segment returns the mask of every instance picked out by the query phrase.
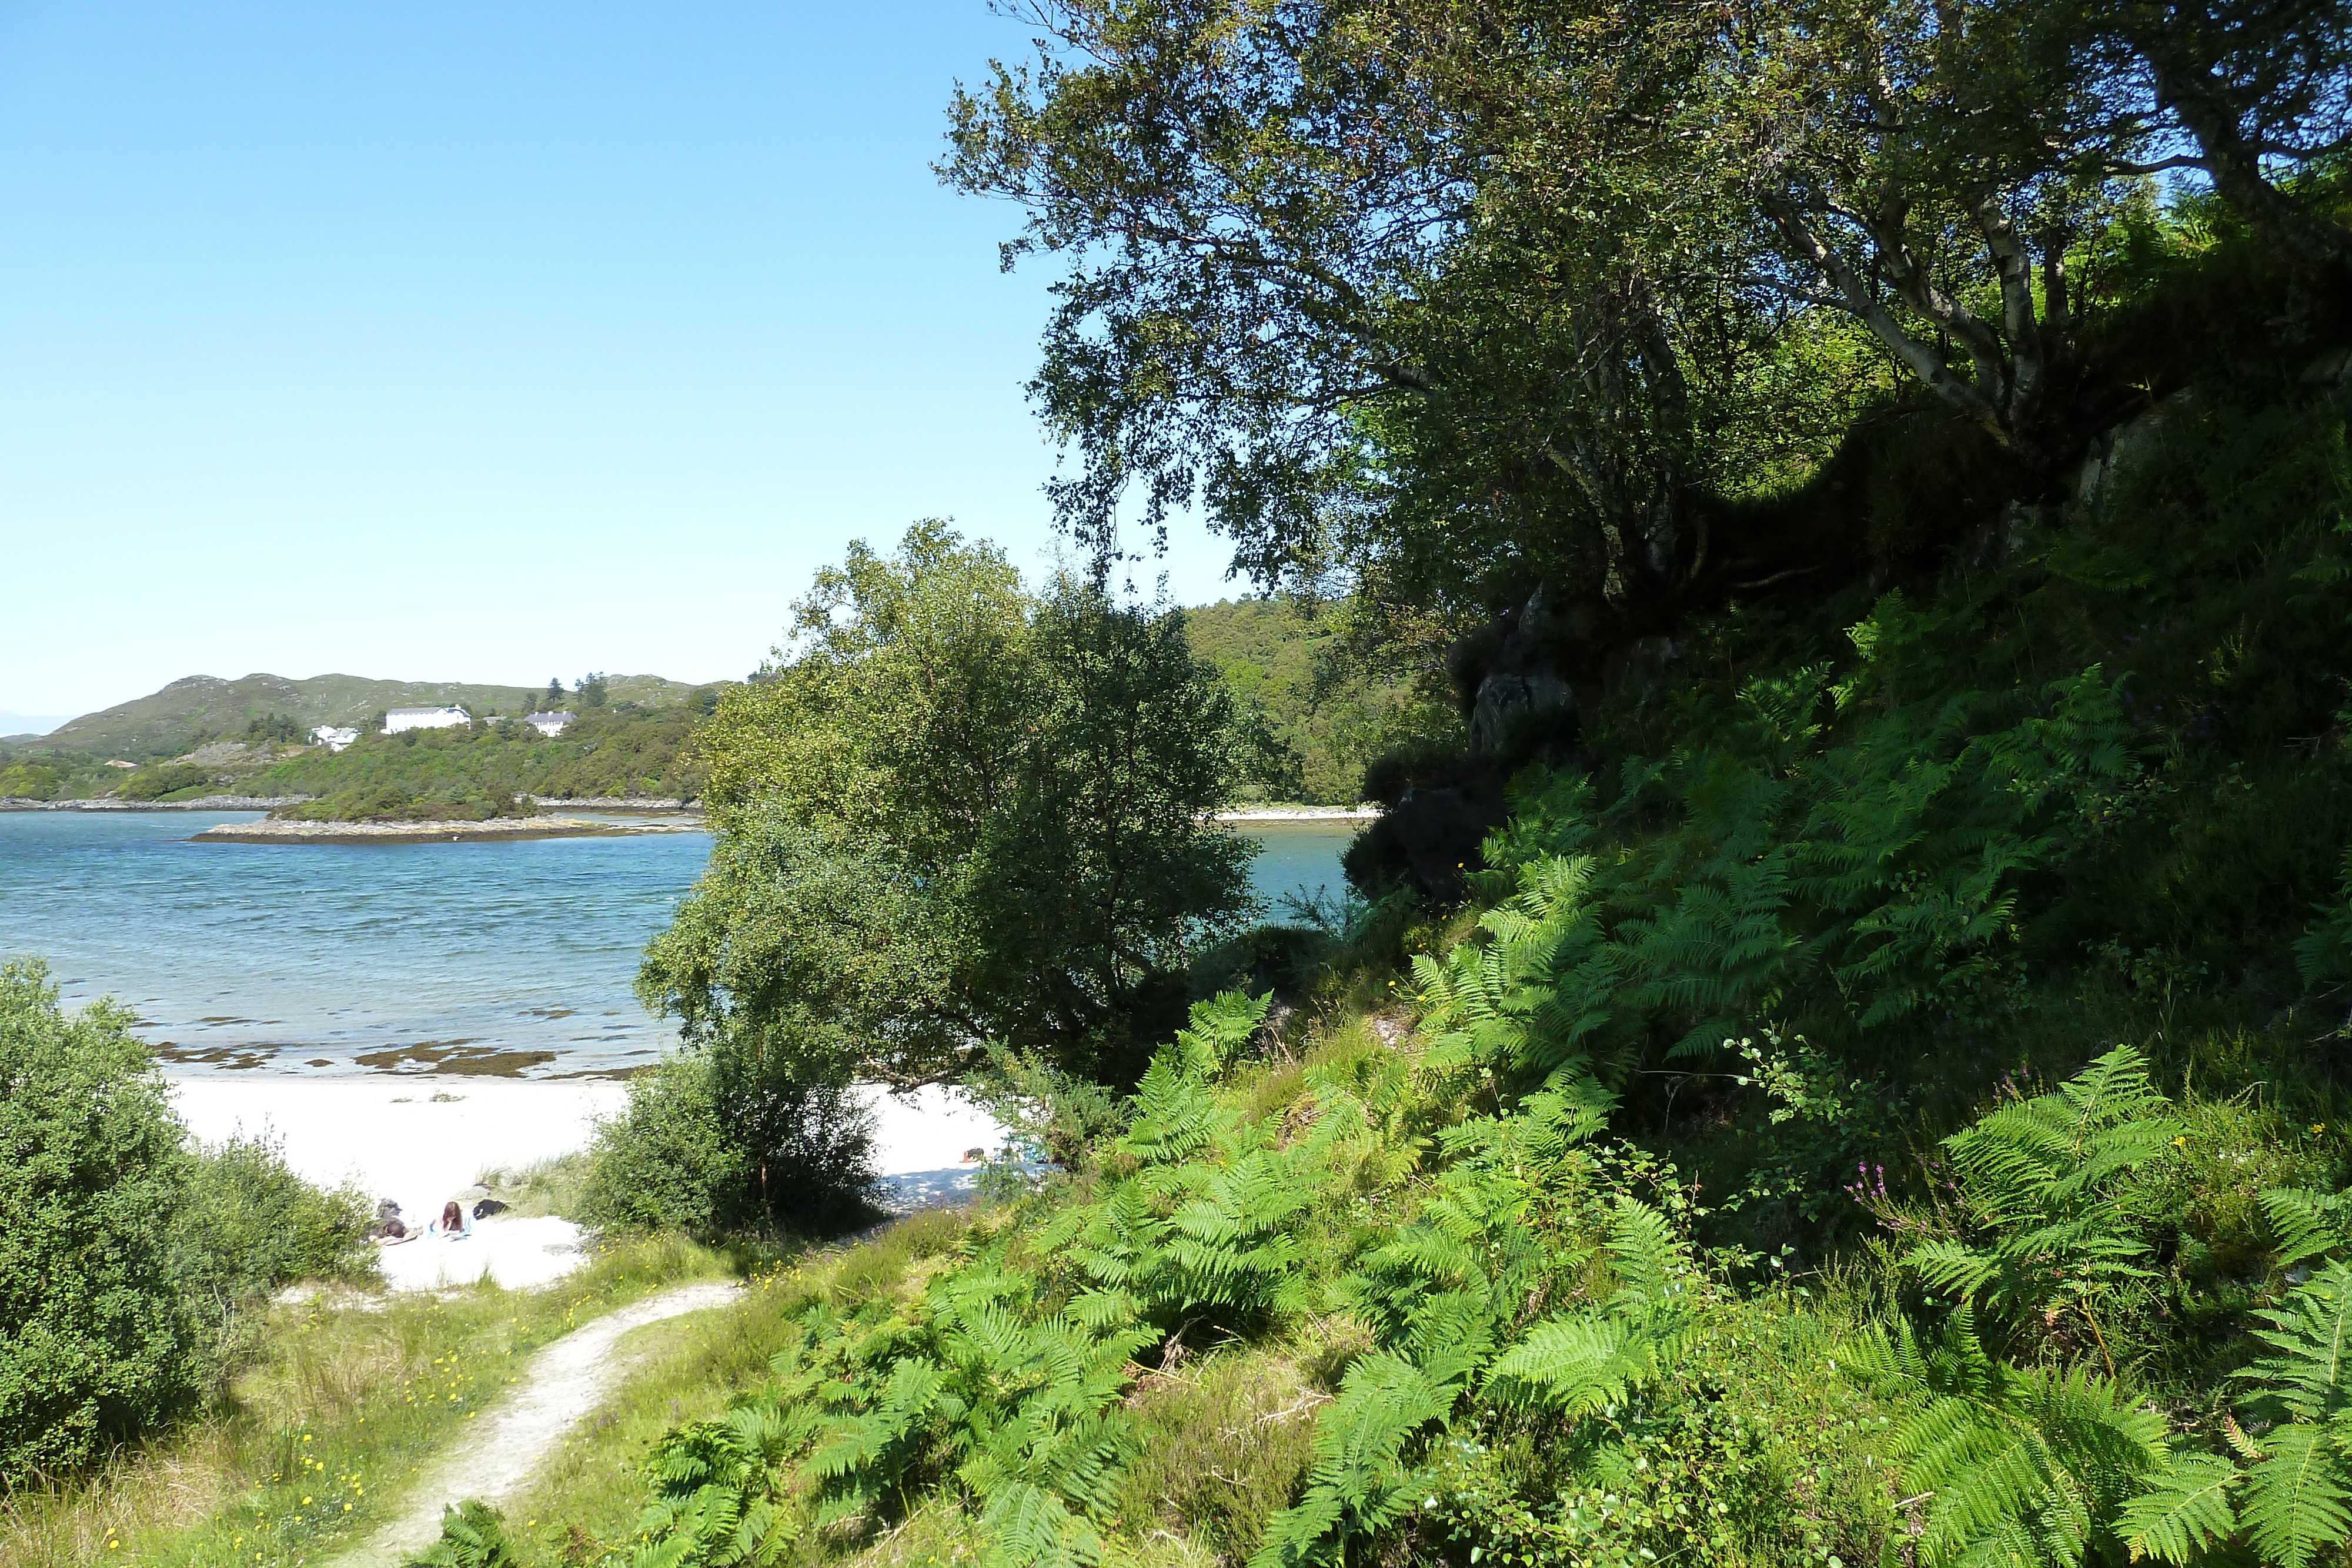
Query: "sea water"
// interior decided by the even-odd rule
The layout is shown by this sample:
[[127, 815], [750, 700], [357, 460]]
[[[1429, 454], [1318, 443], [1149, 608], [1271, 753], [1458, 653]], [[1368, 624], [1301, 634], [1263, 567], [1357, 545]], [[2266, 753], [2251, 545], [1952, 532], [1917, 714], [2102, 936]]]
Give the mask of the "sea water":
[[[640, 954], [704, 866], [711, 841], [702, 832], [463, 843], [257, 845], [189, 841], [214, 823], [251, 820], [253, 813], [0, 811], [0, 956], [41, 956], [69, 1005], [109, 995], [139, 1015], [139, 1032], [179, 1071], [246, 1067], [296, 1072], [432, 1070], [543, 1076], [615, 1072], [650, 1061], [675, 1041], [675, 1029], [647, 1013], [631, 992]], [[1347, 821], [1243, 825], [1262, 848], [1253, 865], [1255, 893], [1279, 919], [1286, 898], [1337, 897], [1339, 855], [1356, 829]]]

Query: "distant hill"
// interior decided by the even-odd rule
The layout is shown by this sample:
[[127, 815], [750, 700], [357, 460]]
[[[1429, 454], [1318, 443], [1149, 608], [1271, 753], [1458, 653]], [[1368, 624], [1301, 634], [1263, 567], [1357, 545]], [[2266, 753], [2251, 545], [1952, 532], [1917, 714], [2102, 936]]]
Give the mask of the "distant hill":
[[[103, 751], [135, 760], [180, 754], [207, 736], [240, 733], [249, 721], [276, 713], [304, 726], [359, 724], [389, 706], [457, 705], [477, 713], [519, 714], [545, 689], [509, 685], [382, 681], [333, 674], [297, 681], [268, 674], [254, 674], [235, 681], [200, 674], [173, 682], [156, 693], [77, 718], [38, 740], [40, 747], [86, 752]], [[683, 702], [697, 687], [650, 674], [606, 676], [607, 701], [656, 706]]]

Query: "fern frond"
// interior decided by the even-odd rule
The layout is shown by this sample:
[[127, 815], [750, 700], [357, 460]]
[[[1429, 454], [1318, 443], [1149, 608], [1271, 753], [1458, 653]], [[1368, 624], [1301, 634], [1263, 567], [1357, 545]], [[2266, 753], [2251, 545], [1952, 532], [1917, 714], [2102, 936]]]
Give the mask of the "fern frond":
[[2352, 1263], [2334, 1262], [2290, 1294], [2282, 1306], [2257, 1313], [2272, 1326], [2255, 1331], [2255, 1337], [2273, 1352], [2234, 1375], [2241, 1380], [2259, 1384], [2262, 1396], [2273, 1398], [2304, 1421], [2324, 1421], [2336, 1416], [2347, 1406], [2347, 1372], [2352, 1372]]
[[1686, 1241], [1676, 1234], [1665, 1216], [1651, 1206], [1621, 1193], [1614, 1201], [1609, 1225], [1609, 1245], [1612, 1262], [1620, 1284], [1610, 1306], [1612, 1312], [1623, 1319], [1643, 1316], [1662, 1311], [1685, 1290], [1696, 1271]]
[[2287, 1269], [2337, 1249], [2352, 1238], [2352, 1194], [2319, 1192], [2297, 1187], [2264, 1190], [2257, 1198], [2263, 1215], [2279, 1244], [2278, 1267]]
[[2235, 1464], [2221, 1457], [2179, 1453], [2153, 1479], [2152, 1486], [2125, 1505], [2116, 1525], [2135, 1562], [2144, 1558], [2184, 1565], [2234, 1534], [2238, 1523], [2231, 1495], [2245, 1479]]
[[2242, 1517], [2255, 1547], [2276, 1568], [2306, 1568], [2322, 1547], [2340, 1544], [2352, 1538], [2352, 1514], [2341, 1457], [2328, 1433], [2317, 1426], [2297, 1423], [2276, 1427], [2263, 1442], [2263, 1458], [2250, 1468]]
[[1626, 1323], [1595, 1314], [1553, 1320], [1535, 1327], [1522, 1343], [1499, 1357], [1490, 1369], [1486, 1386], [1491, 1394], [1509, 1404], [1538, 1406], [1571, 1418], [1621, 1403], [1654, 1371], [1655, 1359]]
[[1254, 998], [1244, 992], [1228, 990], [1192, 1006], [1189, 1016], [1190, 1028], [1176, 1030], [1176, 1042], [1192, 1070], [1212, 1075], [1220, 1071], [1250, 1042], [1272, 1006], [1273, 991]]
[[1252, 1568], [1295, 1568], [1300, 1564], [1338, 1561], [1348, 1542], [1387, 1523], [1408, 1501], [1402, 1454], [1423, 1429], [1450, 1410], [1454, 1397], [1414, 1364], [1389, 1353], [1375, 1353], [1361, 1359], [1344, 1379], [1340, 1395], [1318, 1417], [1314, 1446], [1315, 1458], [1299, 1502], [1269, 1522], [1263, 1544], [1251, 1560]]
[[1100, 1558], [1101, 1541], [1086, 1521], [1073, 1513], [1059, 1497], [1044, 1488], [1019, 1481], [1007, 1481], [988, 1495], [980, 1521], [983, 1541], [983, 1560], [993, 1568], [1087, 1568]]

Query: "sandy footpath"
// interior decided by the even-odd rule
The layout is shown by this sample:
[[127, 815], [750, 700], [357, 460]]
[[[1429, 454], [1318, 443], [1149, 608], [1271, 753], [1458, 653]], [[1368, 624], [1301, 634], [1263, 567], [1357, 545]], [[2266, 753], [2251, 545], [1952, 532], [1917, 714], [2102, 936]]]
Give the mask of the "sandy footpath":
[[631, 1366], [620, 1339], [636, 1328], [688, 1312], [725, 1305], [740, 1292], [732, 1282], [709, 1282], [667, 1291], [593, 1320], [534, 1355], [519, 1387], [490, 1408], [488, 1419], [466, 1433], [420, 1483], [407, 1510], [362, 1545], [335, 1560], [339, 1568], [392, 1568], [439, 1537], [443, 1507], [472, 1497], [498, 1506], [527, 1485], [562, 1434], [605, 1402]]
[[[421, 1074], [302, 1078], [216, 1071], [170, 1077], [181, 1116], [198, 1137], [215, 1142], [236, 1133], [274, 1135], [298, 1174], [327, 1186], [352, 1183], [373, 1198], [393, 1197], [413, 1223], [422, 1224], [489, 1168], [515, 1169], [588, 1145], [599, 1119], [617, 1113], [626, 1102], [625, 1084], [603, 1080], [517, 1080]], [[884, 1174], [887, 1201], [902, 1209], [955, 1201], [970, 1193], [974, 1169], [961, 1158], [972, 1147], [993, 1150], [1003, 1135], [994, 1120], [945, 1089], [928, 1089], [904, 1100], [869, 1090], [877, 1110], [877, 1168]], [[477, 1222], [474, 1237], [456, 1243], [429, 1239], [383, 1249], [386, 1278], [394, 1289], [427, 1289], [489, 1276], [512, 1289], [545, 1282], [580, 1263], [579, 1229], [562, 1219], [499, 1217]]]

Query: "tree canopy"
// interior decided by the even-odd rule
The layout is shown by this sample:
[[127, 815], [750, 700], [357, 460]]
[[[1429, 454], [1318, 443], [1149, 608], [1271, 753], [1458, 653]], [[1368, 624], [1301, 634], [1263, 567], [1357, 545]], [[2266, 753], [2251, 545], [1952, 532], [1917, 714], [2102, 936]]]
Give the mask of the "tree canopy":
[[2341, 290], [2347, 236], [2306, 187], [2346, 140], [2347, 34], [2343, 5], [2219, 0], [2185, 11], [2121, 0], [1813, 0], [1771, 5], [1661, 0], [1047, 0], [1031, 9], [1041, 53], [958, 95], [947, 177], [963, 189], [1013, 199], [1030, 216], [1004, 260], [1047, 251], [1066, 262], [1034, 395], [1078, 462], [1055, 490], [1064, 520], [1099, 549], [1114, 549], [1124, 498], [1140, 486], [1146, 527], [1198, 502], [1261, 581], [1352, 578], [1379, 603], [1489, 614], [1545, 581], [1636, 632], [1694, 597], [1809, 565], [1722, 508], [1812, 469], [1862, 404], [1911, 395], [1975, 432], [2008, 491], [2032, 501], [2145, 385], [2086, 372], [2083, 337], [2115, 301], [2112, 261], [2155, 172], [2194, 171], [2315, 300]]
[[1180, 1002], [1183, 956], [1247, 913], [1246, 845], [1209, 819], [1229, 798], [1244, 764], [1234, 700], [1214, 669], [1188, 649], [1180, 615], [1118, 603], [1097, 584], [1067, 577], [1031, 594], [1000, 551], [926, 522], [887, 557], [857, 544], [795, 608], [792, 641], [757, 682], [723, 696], [698, 743], [718, 842], [709, 871], [648, 953], [639, 987], [650, 1001], [680, 1016], [688, 1037], [755, 1051], [819, 1079], [856, 1073], [902, 1086], [950, 1076], [982, 1060], [991, 1040], [1103, 1077], [1140, 1070], [1136, 1049]]

